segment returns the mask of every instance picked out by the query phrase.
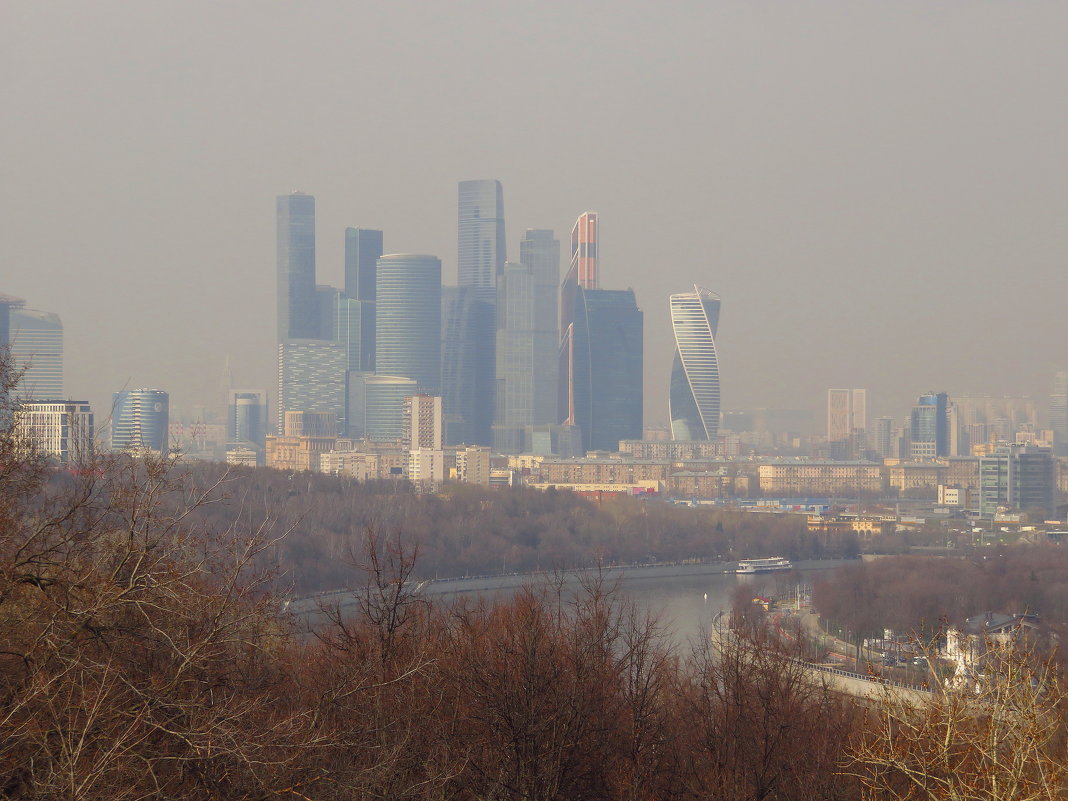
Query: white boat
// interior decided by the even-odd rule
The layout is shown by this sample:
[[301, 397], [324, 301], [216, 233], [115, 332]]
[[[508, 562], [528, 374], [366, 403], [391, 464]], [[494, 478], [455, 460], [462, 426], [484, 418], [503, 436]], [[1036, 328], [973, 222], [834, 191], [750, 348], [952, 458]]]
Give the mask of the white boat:
[[738, 574], [751, 574], [776, 571], [791, 570], [793, 567], [792, 563], [783, 557], [769, 557], [771, 558], [741, 560], [735, 572]]

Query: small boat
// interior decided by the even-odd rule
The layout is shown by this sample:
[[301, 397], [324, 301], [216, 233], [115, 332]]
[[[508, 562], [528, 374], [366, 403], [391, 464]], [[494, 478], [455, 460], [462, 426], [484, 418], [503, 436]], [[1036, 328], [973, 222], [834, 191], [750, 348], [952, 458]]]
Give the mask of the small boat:
[[776, 571], [791, 570], [793, 567], [792, 563], [783, 557], [769, 557], [771, 558], [741, 560], [735, 572], [738, 574], [751, 574]]

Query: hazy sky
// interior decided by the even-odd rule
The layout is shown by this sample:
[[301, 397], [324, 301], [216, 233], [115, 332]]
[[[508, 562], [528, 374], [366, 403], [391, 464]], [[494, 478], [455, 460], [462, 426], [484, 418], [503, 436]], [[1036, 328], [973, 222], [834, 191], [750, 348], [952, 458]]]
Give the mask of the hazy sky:
[[497, 177], [504, 185], [510, 257], [527, 227], [550, 227], [564, 243], [576, 216], [587, 209], [601, 213], [602, 287], [634, 287], [646, 321], [646, 420], [664, 422], [671, 344], [666, 297], [698, 282], [723, 296], [719, 338], [724, 406], [823, 407], [827, 386], [866, 386], [874, 413], [900, 415], [923, 390], [1032, 394], [1044, 409], [1053, 371], [1068, 368], [1068, 2], [980, 2], [549, 2], [49, 2], [6, 0], [0, 6], [0, 291], [61, 315], [66, 327], [66, 392], [101, 406], [122, 386], [168, 388], [176, 406], [219, 401], [228, 354], [238, 383], [275, 392], [275, 196], [299, 189], [317, 196], [318, 282], [341, 284], [344, 226], [383, 228], [387, 252], [428, 252], [442, 257], [447, 284], [455, 281], [457, 181]]

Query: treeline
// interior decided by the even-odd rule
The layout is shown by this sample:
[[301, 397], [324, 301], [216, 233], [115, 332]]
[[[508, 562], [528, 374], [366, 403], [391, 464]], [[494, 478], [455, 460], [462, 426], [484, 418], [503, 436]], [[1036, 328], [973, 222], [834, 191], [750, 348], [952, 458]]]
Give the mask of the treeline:
[[227, 469], [222, 465], [194, 464], [182, 467], [200, 485], [220, 481], [224, 499], [195, 511], [193, 520], [216, 530], [236, 526], [248, 529], [266, 528], [286, 535], [272, 550], [273, 563], [287, 572], [297, 594], [349, 586], [352, 563], [361, 562], [360, 547], [365, 531], [401, 532], [407, 544], [419, 547], [418, 575], [425, 578], [577, 568], [603, 564], [625, 564], [687, 560], [724, 561], [781, 554], [795, 560], [855, 556], [859, 549], [855, 538], [827, 537], [807, 532], [801, 516], [750, 514], [705, 508], [680, 507], [659, 501], [620, 497], [597, 504], [567, 491], [538, 491], [519, 487], [496, 489], [449, 483], [437, 494], [420, 493], [405, 482], [362, 482], [312, 473], [292, 474], [266, 469]]
[[48, 468], [0, 441], [0, 798], [11, 799], [587, 799], [843, 799], [856, 797], [856, 783], [835, 773], [857, 712], [845, 700], [827, 693], [761, 629], [713, 654], [707, 646], [679, 655], [656, 623], [593, 581], [577, 592], [552, 583], [528, 587], [506, 603], [436, 606], [408, 593], [412, 556], [400, 541], [369, 536], [363, 545], [367, 568], [354, 616], [324, 608], [327, 623], [309, 632], [287, 613], [262, 558], [278, 545], [274, 532], [235, 524], [226, 529], [204, 528], [201, 513], [221, 504], [220, 487], [200, 485], [191, 473], [174, 473], [166, 464], [124, 460], [57, 481]]
[[862, 636], [879, 636], [885, 627], [902, 633], [925, 632], [932, 635], [945, 625], [958, 625], [971, 616], [989, 612], [1037, 614], [1044, 625], [1059, 632], [1068, 628], [1068, 552], [1059, 546], [1019, 546], [979, 549], [963, 557], [895, 556], [841, 566], [815, 583], [813, 601], [820, 614]]

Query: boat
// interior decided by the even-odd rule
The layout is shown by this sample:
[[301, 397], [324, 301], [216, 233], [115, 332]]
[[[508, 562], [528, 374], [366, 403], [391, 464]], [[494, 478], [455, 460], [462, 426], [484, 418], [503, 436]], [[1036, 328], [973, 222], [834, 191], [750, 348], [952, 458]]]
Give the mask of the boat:
[[735, 572], [738, 574], [751, 574], [787, 570], [793, 569], [792, 563], [783, 557], [771, 557], [769, 558], [741, 560]]

